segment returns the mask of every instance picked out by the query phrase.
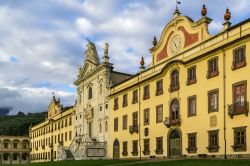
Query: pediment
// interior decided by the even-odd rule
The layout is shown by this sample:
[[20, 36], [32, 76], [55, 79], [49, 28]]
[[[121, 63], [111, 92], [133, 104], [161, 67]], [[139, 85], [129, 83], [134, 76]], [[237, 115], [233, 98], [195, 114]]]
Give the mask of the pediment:
[[86, 75], [92, 72], [94, 68], [95, 69], [97, 66], [90, 61], [86, 60], [86, 61], [83, 67], [80, 72], [80, 76], [79, 74], [80, 78], [81, 78]]
[[165, 26], [165, 27], [162, 32], [161, 36], [156, 46], [152, 48], [150, 50], [153, 55], [153, 65], [154, 65], [163, 61], [167, 59], [182, 53], [184, 51], [196, 45], [209, 38], [210, 36], [208, 32], [208, 24], [213, 20], [207, 17], [203, 17], [199, 20], [195, 22], [190, 18], [186, 16], [178, 16], [174, 18]]

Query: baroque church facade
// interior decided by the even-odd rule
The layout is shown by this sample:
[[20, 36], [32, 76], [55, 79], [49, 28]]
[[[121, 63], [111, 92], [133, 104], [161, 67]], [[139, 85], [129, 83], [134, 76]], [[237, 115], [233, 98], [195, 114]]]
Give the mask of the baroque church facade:
[[83, 66], [79, 65], [77, 79], [74, 83], [77, 88], [77, 100], [76, 104], [74, 108], [75, 112], [73, 119], [74, 119], [74, 132], [75, 134], [71, 149], [71, 150], [74, 155], [75, 159], [101, 158], [105, 158], [108, 150], [107, 142], [109, 141], [109, 108], [110, 110], [109, 102], [109, 98], [108, 98], [110, 86], [118, 83], [130, 77], [131, 75], [123, 73], [118, 72], [113, 70], [113, 64], [109, 62], [109, 58], [108, 51], [109, 47], [108, 43], [105, 43], [102, 62], [100, 59], [97, 52], [95, 44], [88, 40], [87, 48], [85, 52], [85, 60]]

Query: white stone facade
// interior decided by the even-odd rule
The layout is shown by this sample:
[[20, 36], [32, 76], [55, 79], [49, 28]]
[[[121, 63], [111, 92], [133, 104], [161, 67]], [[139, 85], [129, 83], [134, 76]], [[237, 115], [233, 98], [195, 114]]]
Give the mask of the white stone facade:
[[108, 98], [110, 85], [118, 83], [126, 79], [132, 75], [117, 72], [113, 71], [113, 64], [109, 63], [108, 50], [109, 45], [106, 42], [104, 50], [103, 62], [100, 62], [94, 43], [89, 42], [85, 54], [85, 61], [83, 66], [78, 67], [79, 72], [78, 75], [78, 79], [74, 83], [77, 87], [77, 101], [75, 106], [74, 127], [75, 139], [73, 139], [76, 143], [73, 142], [71, 148], [76, 159], [92, 158], [96, 157], [101, 158], [106, 158], [107, 147], [106, 146], [109, 139], [108, 129], [109, 109], [109, 102]]

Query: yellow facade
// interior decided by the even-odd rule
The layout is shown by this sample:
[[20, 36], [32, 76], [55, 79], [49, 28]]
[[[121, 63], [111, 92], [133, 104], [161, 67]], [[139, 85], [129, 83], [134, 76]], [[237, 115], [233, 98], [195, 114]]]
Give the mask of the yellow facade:
[[59, 148], [66, 146], [70, 146], [71, 143], [74, 136], [73, 133], [73, 121], [72, 117], [74, 113], [73, 107], [67, 107], [63, 108], [61, 104], [59, 98], [57, 101], [54, 96], [48, 108], [48, 118], [43, 122], [37, 125], [30, 128], [31, 147], [32, 149], [30, 154], [31, 156], [31, 162], [37, 162], [52, 161], [57, 160], [59, 155], [61, 155], [57, 153], [60, 153]]
[[[212, 20], [204, 15], [201, 19], [195, 22], [188, 17], [182, 16], [177, 12], [174, 17], [164, 29], [161, 36], [160, 40], [154, 42], [154, 47], [150, 49], [152, 56], [151, 66], [147, 69], [141, 68], [142, 69], [139, 73], [127, 80], [111, 88], [110, 99], [110, 120], [109, 126], [110, 142], [109, 147], [111, 147], [108, 155], [111, 158], [150, 158], [200, 157], [239, 158], [250, 157], [250, 130], [249, 125], [250, 119], [248, 115], [250, 86], [248, 86], [250, 79], [250, 66], [249, 68], [250, 59], [248, 55], [250, 52], [250, 21], [249, 19], [231, 27], [229, 20], [225, 21], [224, 28], [221, 32], [214, 36], [209, 35], [208, 30], [208, 25]], [[156, 90], [158, 80], [162, 80], [162, 90]], [[145, 109], [149, 110], [149, 117], [145, 125]], [[149, 86], [149, 96], [144, 96], [145, 91], [145, 86]], [[132, 96], [137, 89], [138, 101], [134, 100]], [[195, 73], [194, 79], [190, 69], [195, 66]], [[137, 124], [135, 117], [133, 125], [133, 113], [137, 112]], [[157, 107], [162, 105], [162, 115], [159, 108], [156, 112]], [[149, 149], [144, 144], [146, 138]], [[127, 115], [127, 125], [124, 119]], [[123, 96], [127, 93], [127, 99]], [[175, 76], [174, 71], [178, 72]], [[158, 149], [156, 146], [158, 140]]]

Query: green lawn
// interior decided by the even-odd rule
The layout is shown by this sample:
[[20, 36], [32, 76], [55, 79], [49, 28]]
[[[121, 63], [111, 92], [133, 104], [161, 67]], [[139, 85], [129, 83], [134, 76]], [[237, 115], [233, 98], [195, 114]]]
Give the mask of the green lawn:
[[123, 165], [136, 166], [183, 166], [250, 166], [250, 160], [195, 160], [188, 159], [184, 160], [178, 160], [162, 161], [158, 160], [144, 161], [121, 160], [92, 160], [72, 161], [53, 162], [51, 163], [37, 163], [33, 164], [23, 165], [22, 166], [73, 166], [110, 166], [115, 165], [119, 166]]

